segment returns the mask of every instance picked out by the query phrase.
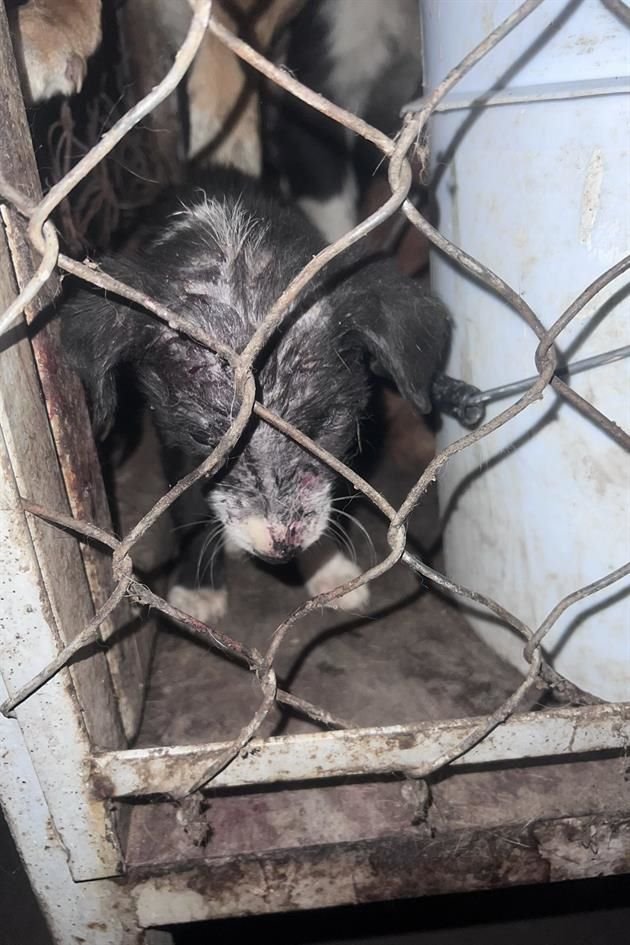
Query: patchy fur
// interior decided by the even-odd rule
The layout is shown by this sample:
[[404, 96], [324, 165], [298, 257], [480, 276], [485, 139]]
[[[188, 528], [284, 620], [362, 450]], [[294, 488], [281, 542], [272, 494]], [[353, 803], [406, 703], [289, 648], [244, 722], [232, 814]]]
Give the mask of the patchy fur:
[[[356, 432], [370, 396], [369, 361], [395, 380], [401, 391], [422, 412], [430, 408], [429, 386], [444, 352], [448, 321], [440, 305], [384, 260], [365, 259], [355, 250], [338, 259], [302, 293], [283, 328], [270, 340], [256, 367], [259, 400], [336, 456], [349, 461], [356, 448]], [[181, 194], [179, 212], [168, 217], [136, 255], [104, 260], [103, 268], [206, 328], [214, 338], [241, 351], [280, 294], [322, 246], [319, 237], [299, 211], [279, 203], [242, 175], [216, 170], [201, 188]], [[218, 356], [119, 299], [85, 287], [65, 306], [61, 331], [66, 350], [89, 390], [96, 426], [107, 429], [117, 405], [117, 372], [124, 366], [133, 373], [151, 410], [163, 444], [170, 481], [174, 481], [206, 457], [228, 428], [239, 408], [230, 367]], [[180, 519], [189, 524], [206, 519], [196, 535], [193, 531], [178, 582], [188, 587], [205, 582], [214, 587], [221, 585], [221, 564], [207, 527], [220, 522], [231, 545], [271, 561], [284, 561], [314, 544], [328, 527], [335, 476], [329, 469], [271, 427], [253, 418], [232, 456], [210, 484], [197, 484], [178, 502]]]

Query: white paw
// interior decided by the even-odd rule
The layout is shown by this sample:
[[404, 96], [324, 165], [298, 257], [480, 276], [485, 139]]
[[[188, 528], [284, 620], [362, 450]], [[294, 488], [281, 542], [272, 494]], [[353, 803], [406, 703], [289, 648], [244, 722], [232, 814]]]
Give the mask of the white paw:
[[73, 53], [60, 50], [47, 54], [46, 58], [41, 58], [41, 51], [34, 47], [29, 47], [25, 44], [23, 48], [24, 69], [26, 82], [26, 99], [31, 103], [47, 100], [57, 95], [68, 97], [81, 90], [87, 69], [85, 60]]
[[[306, 581], [306, 588], [310, 597], [333, 590], [338, 586], [360, 575], [363, 571], [357, 564], [346, 557], [340, 552], [336, 552], [323, 562]], [[367, 585], [362, 585], [349, 592], [340, 598], [330, 602], [328, 606], [348, 611], [361, 611], [369, 604], [370, 593]]]
[[180, 585], [173, 585], [168, 594], [168, 602], [178, 609], [204, 623], [212, 624], [225, 616], [227, 609], [227, 592], [223, 590], [216, 590], [209, 588], [190, 589]]

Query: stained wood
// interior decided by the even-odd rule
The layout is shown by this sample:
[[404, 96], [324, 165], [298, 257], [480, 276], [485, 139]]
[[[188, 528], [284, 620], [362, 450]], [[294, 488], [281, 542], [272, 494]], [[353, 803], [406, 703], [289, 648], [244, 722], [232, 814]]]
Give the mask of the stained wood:
[[[70, 508], [74, 515], [111, 529], [111, 521], [81, 384], [64, 363], [56, 323], [50, 321], [52, 303], [59, 290], [59, 281], [54, 277], [26, 311], [27, 325], [22, 321], [0, 341], [0, 382], [8, 426], [4, 432], [10, 446], [12, 462], [21, 494], [63, 512]], [[135, 734], [141, 715], [152, 640], [150, 631], [143, 637], [139, 632], [123, 636], [106, 655], [100, 652], [74, 665], [72, 672], [89, 733], [95, 744], [121, 748]], [[61, 638], [69, 641], [80, 631], [110, 591], [112, 581], [109, 556], [41, 522], [31, 520], [31, 531]], [[0, 98], [0, 174], [34, 202], [41, 194], [38, 175], [4, 14], [0, 20], [0, 60], [3, 64], [3, 94]], [[37, 262], [24, 236], [25, 223], [14, 211], [4, 211], [5, 230], [0, 257], [2, 309], [28, 280]], [[130, 610], [122, 606], [116, 614], [118, 626], [130, 623]], [[114, 623], [103, 627], [105, 638], [115, 630]]]

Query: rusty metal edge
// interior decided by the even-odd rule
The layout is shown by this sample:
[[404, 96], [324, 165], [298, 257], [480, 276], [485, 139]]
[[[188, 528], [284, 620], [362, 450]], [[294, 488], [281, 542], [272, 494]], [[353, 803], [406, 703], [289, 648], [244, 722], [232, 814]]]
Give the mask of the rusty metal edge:
[[[447, 721], [285, 736], [253, 740], [230, 766], [221, 771], [212, 782], [213, 787], [235, 787], [260, 784], [307, 781], [351, 775], [382, 774], [397, 771], [411, 773], [460, 740], [480, 723], [480, 719], [459, 719]], [[478, 764], [512, 762], [527, 758], [555, 757], [570, 754], [622, 750], [630, 744], [630, 702], [520, 714], [509, 719], [454, 764]], [[93, 788], [98, 797], [143, 796], [161, 794], [177, 796], [226, 749], [224, 743], [105, 752], [94, 756], [92, 771]]]
[[499, 828], [455, 831], [428, 839], [409, 833], [383, 838], [278, 851], [263, 856], [251, 855], [208, 860], [194, 865], [174, 864], [157, 872], [148, 864], [132, 869], [124, 880], [136, 900], [140, 925], [182, 923], [228, 917], [300, 910], [577, 879], [630, 872], [630, 813], [624, 812], [503, 825]]

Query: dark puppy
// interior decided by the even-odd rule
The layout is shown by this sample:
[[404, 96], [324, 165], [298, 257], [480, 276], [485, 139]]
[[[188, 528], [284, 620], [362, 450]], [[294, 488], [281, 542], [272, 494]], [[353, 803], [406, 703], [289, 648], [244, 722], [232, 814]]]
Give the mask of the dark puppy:
[[[269, 342], [256, 367], [259, 400], [337, 456], [349, 460], [355, 449], [358, 428], [368, 400], [371, 365], [394, 379], [404, 396], [423, 412], [430, 410], [429, 387], [444, 353], [448, 332], [447, 318], [440, 304], [384, 260], [363, 260], [357, 250], [340, 257], [306, 288], [283, 327]], [[242, 350], [279, 295], [307, 262], [323, 247], [319, 236], [300, 212], [264, 194], [255, 183], [236, 173], [215, 171], [202, 188], [182, 194], [178, 212], [166, 218], [135, 255], [104, 260], [103, 269], [152, 295], [237, 350]], [[170, 600], [206, 620], [214, 619], [226, 609], [219, 562], [221, 542], [276, 563], [311, 549], [303, 565], [310, 595], [330, 589], [360, 573], [357, 565], [340, 554], [312, 548], [326, 530], [331, 514], [335, 475], [300, 447], [264, 423], [253, 420], [230, 460], [209, 485], [194, 487], [180, 500], [178, 514], [183, 523], [203, 522], [204, 527], [189, 540]], [[63, 310], [62, 334], [67, 354], [87, 385], [97, 429], [110, 424], [117, 401], [117, 372], [124, 366], [132, 371], [153, 414], [165, 451], [172, 481], [200, 463], [227, 430], [238, 409], [231, 369], [220, 357], [120, 299], [84, 286]], [[368, 602], [366, 587], [344, 596], [338, 605], [353, 610]]]

